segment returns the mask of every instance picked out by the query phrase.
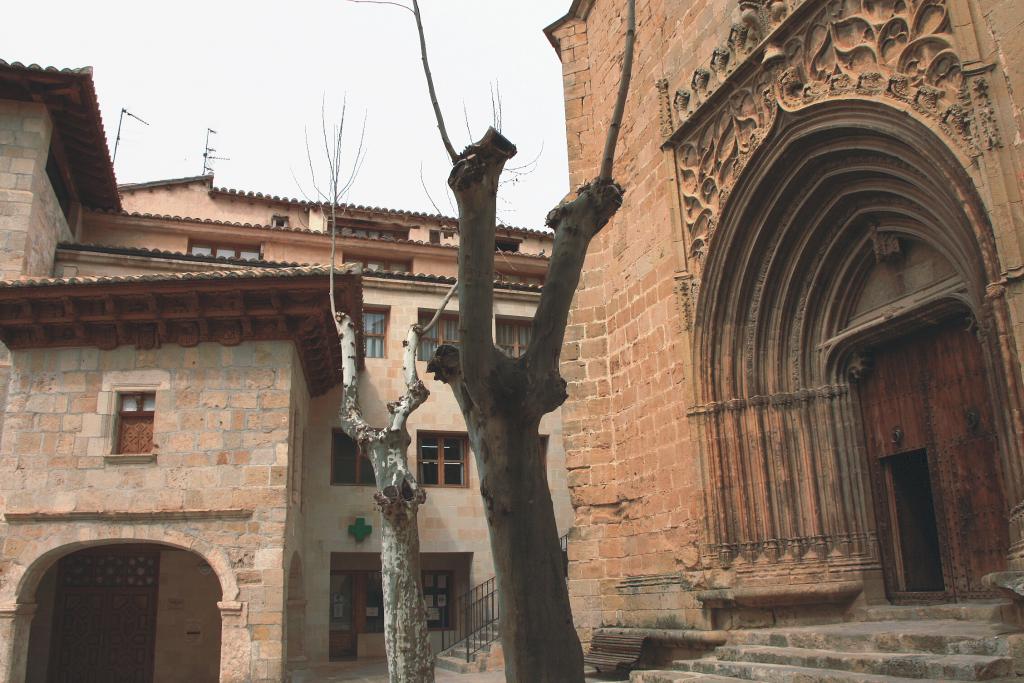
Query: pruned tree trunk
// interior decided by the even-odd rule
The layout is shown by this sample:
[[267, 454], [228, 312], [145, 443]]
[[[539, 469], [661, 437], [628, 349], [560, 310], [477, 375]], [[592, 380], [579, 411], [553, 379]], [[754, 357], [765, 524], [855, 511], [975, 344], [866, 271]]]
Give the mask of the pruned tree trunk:
[[635, 0], [626, 0], [627, 26], [620, 87], [607, 134], [598, 178], [578, 189], [576, 197], [551, 211], [546, 221], [555, 234], [548, 274], [533, 321], [530, 346], [521, 358], [512, 360], [495, 347], [492, 332], [497, 190], [505, 163], [517, 153], [514, 145], [492, 127], [481, 140], [456, 155], [447, 133], [430, 71], [418, 0], [411, 0], [420, 40], [423, 68], [442, 143], [454, 163], [448, 182], [457, 200], [459, 212], [459, 347], [440, 345], [427, 368], [451, 387], [464, 417], [479, 472], [499, 592], [502, 637], [508, 683], [584, 683], [582, 649], [573, 623], [553, 508], [545, 476], [538, 429], [542, 416], [558, 408], [567, 399], [566, 384], [559, 374], [558, 362], [569, 312], [589, 243], [621, 206], [624, 191], [612, 178], [613, 163], [631, 78], [635, 32]]
[[339, 335], [342, 339], [344, 392], [340, 414], [342, 429], [367, 454], [373, 468], [379, 489], [374, 497], [381, 514], [381, 554], [385, 642], [389, 681], [393, 683], [434, 683], [434, 658], [431, 650], [421, 580], [420, 549], [417, 518], [419, 507], [426, 501], [426, 494], [408, 468], [408, 450], [411, 440], [407, 425], [408, 416], [427, 400], [429, 392], [417, 376], [415, 357], [420, 338], [436, 321], [456, 289], [452, 287], [429, 326], [412, 325], [404, 345], [403, 374], [406, 386], [405, 395], [387, 406], [391, 416], [388, 425], [382, 428], [370, 426], [364, 419], [358, 402], [357, 337], [354, 325], [347, 315], [337, 314]]
[[548, 222], [557, 234], [544, 292], [534, 318], [530, 345], [524, 357], [512, 360], [495, 348], [491, 335], [494, 233], [493, 198], [484, 187], [499, 176], [501, 166], [515, 149], [492, 128], [482, 141], [469, 149], [475, 161], [454, 169], [451, 182], [460, 207], [460, 347], [439, 346], [427, 370], [451, 386], [464, 417], [477, 464], [499, 590], [501, 636], [505, 651], [506, 679], [510, 683], [583, 683], [583, 652], [573, 623], [552, 501], [544, 470], [539, 429], [542, 416], [558, 408], [567, 397], [566, 384], [558, 373], [558, 359], [570, 306], [588, 244], [621, 204], [623, 190], [611, 180], [597, 180], [581, 189], [576, 198], [551, 212]]

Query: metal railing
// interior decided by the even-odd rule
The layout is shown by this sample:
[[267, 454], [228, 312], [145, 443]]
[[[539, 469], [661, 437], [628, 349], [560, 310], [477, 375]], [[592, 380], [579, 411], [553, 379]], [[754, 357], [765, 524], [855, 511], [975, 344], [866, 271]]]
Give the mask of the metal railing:
[[[499, 605], [496, 578], [492, 577], [455, 598], [452, 607], [456, 623], [455, 627], [441, 632], [441, 642], [440, 655], [464, 657], [466, 662], [472, 661], [472, 656], [499, 638]], [[559, 539], [566, 575], [568, 575], [568, 560], [567, 551], [568, 533]]]
[[441, 632], [442, 640], [440, 655], [464, 656], [466, 662], [471, 661], [472, 656], [497, 639], [499, 635], [498, 631], [499, 607], [496, 584], [496, 579], [493, 577], [455, 598], [452, 611], [456, 618], [455, 628]]

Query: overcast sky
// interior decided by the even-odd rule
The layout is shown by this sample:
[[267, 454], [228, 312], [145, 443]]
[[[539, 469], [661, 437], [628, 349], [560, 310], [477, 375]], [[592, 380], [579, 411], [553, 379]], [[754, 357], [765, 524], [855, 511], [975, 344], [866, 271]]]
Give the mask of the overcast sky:
[[[299, 197], [310, 189], [303, 129], [315, 144], [319, 136], [321, 102], [325, 97], [329, 119], [337, 119], [344, 97], [348, 101], [347, 152], [354, 156], [364, 113], [366, 117], [366, 159], [348, 199], [354, 203], [434, 212], [420, 181], [420, 166], [431, 196], [443, 213], [454, 214], [444, 185], [450, 165], [439, 141], [421, 68], [413, 15], [395, 7], [334, 0], [296, 0], [287, 3], [264, 0], [177, 0], [171, 4], [114, 0], [48, 0], [5, 5], [0, 59], [60, 67], [92, 66], [111, 150], [122, 106], [151, 125], [125, 118], [115, 167], [119, 183], [200, 175], [206, 127], [218, 131], [211, 139], [217, 155], [230, 158], [214, 164], [217, 186]], [[454, 146], [461, 150], [470, 140], [466, 119], [476, 140], [492, 121], [492, 89], [500, 90], [502, 130], [520, 149], [511, 166], [523, 165], [539, 157], [532, 174], [510, 178], [501, 191], [499, 218], [509, 224], [541, 228], [544, 216], [568, 191], [560, 64], [542, 29], [567, 11], [570, 0], [421, 0], [433, 73]]]

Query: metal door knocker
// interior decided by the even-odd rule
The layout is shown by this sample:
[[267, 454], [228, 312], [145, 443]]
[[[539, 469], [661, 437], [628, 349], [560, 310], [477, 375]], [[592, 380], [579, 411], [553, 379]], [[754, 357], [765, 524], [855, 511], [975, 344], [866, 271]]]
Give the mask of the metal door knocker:
[[893, 445], [899, 445], [902, 441], [904, 436], [904, 432], [900, 426], [895, 426], [892, 430], [891, 440]]
[[975, 408], [969, 408], [966, 412], [966, 423], [969, 432], [976, 432], [980, 425], [980, 412]]

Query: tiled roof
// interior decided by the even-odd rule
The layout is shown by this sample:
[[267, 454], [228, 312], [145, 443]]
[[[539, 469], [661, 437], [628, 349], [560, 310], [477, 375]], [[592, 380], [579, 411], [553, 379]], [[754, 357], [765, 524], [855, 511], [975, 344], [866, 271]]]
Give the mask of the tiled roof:
[[58, 248], [63, 250], [168, 259], [215, 264], [227, 264], [251, 267], [281, 268], [305, 266], [312, 265], [308, 263], [271, 261], [261, 259], [253, 260], [228, 257], [204, 256], [172, 251], [151, 249], [140, 247], [130, 247], [103, 245], [102, 244], [60, 243]]
[[[398, 280], [452, 284], [456, 281], [456, 277], [428, 274], [421, 274], [405, 273], [394, 271], [369, 271], [363, 270], [364, 277]], [[494, 284], [496, 288], [517, 291], [540, 292], [544, 288], [540, 285], [521, 283], [513, 283], [496, 280]]]
[[[327, 273], [327, 266], [268, 261], [251, 261], [218, 257], [189, 255], [184, 253], [132, 247], [115, 247], [103, 245], [62, 243], [58, 245], [60, 249], [156, 258], [161, 258], [218, 264], [223, 263], [245, 266], [251, 270], [266, 270], [277, 269], [277, 273], [288, 269], [295, 270], [306, 268], [321, 268], [323, 273]], [[363, 269], [362, 274], [367, 277], [396, 280], [450, 284], [455, 282], [455, 277], [431, 274], [381, 270], [372, 271]], [[543, 286], [523, 283], [513, 283], [496, 280], [495, 285], [499, 289], [539, 292]], [[337, 272], [342, 273], [357, 273], [357, 266], [346, 267], [342, 265]], [[225, 271], [206, 271], [208, 273]], [[5, 284], [0, 280], [0, 287]]]
[[[308, 234], [329, 237], [329, 233], [308, 228], [286, 227], [280, 227], [242, 222], [233, 222], [173, 215], [122, 211], [95, 211], [95, 212], [134, 218], [169, 221], [211, 225], [279, 232]], [[364, 237], [355, 235], [341, 234], [341, 238], [373, 242], [385, 242], [399, 244], [421, 246], [442, 249], [457, 249], [457, 245], [445, 244], [435, 244], [423, 241], [385, 237]], [[520, 252], [515, 252], [507, 255], [548, 260], [549, 256]]]
[[[455, 217], [416, 211], [352, 204], [338, 204], [339, 209], [386, 215], [419, 218], [447, 224], [456, 227], [459, 220]], [[320, 203], [281, 196], [221, 187], [213, 187], [210, 192], [251, 199], [257, 199], [267, 201], [292, 204], [300, 206], [315, 206]], [[540, 236], [552, 237], [552, 233], [547, 230], [504, 225], [497, 225], [500, 230]]]
[[206, 175], [194, 176], [133, 183], [125, 183], [118, 186], [119, 191], [132, 191], [156, 187], [203, 182], [208, 185], [212, 185], [213, 175]]
[[[279, 278], [328, 275], [329, 270], [328, 266], [301, 266], [284, 268], [260, 268], [180, 273], [167, 273], [111, 276], [88, 276], [37, 278], [28, 278], [16, 280], [0, 280], [0, 289], [71, 285], [103, 285], [127, 283], [191, 281], [202, 280], [229, 280], [234, 279], [247, 280], [263, 278]], [[345, 275], [356, 274], [358, 270], [348, 267], [339, 267], [336, 273]]]
[[116, 183], [90, 67], [75, 69], [60, 69], [0, 60], [0, 99], [42, 102], [47, 108], [60, 135], [73, 179], [83, 205], [103, 209], [119, 210], [121, 206]]

